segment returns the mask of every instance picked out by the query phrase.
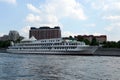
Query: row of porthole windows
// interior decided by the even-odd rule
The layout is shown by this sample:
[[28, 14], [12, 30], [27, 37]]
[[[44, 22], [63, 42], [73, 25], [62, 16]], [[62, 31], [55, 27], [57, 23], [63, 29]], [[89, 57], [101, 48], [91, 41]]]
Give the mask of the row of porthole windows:
[[[18, 46], [45, 46], [58, 45], [77, 45], [77, 43], [57, 43], [51, 44], [53, 43], [50, 43], [46, 44], [26, 44], [22, 45], [22, 44]], [[83, 43], [79, 43], [79, 45], [85, 45]]]
[[75, 47], [56, 47], [53, 49], [73, 49], [77, 47]]
[[[54, 41], [58, 42], [61, 40], [49, 40], [49, 42], [56, 42]], [[46, 40], [42, 40], [44, 41], [40, 41], [43, 42], [48, 42]]]
[[53, 44], [26, 44], [24, 45], [19, 45], [22, 46], [49, 46]]
[[[38, 47], [34, 48], [28, 47], [26, 48], [11, 48], [14, 49], [51, 49], [51, 47], [45, 48], [47, 47]], [[77, 47], [75, 47], [54, 47], [54, 49], [73, 49]]]
[[41, 48], [38, 47], [36, 48], [20, 48], [23, 49], [52, 49], [49, 47], [50, 48], [40, 47]]

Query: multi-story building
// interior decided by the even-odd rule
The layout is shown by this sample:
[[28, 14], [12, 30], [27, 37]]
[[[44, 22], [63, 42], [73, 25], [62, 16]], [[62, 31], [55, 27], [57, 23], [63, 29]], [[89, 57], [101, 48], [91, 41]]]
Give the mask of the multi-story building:
[[51, 28], [47, 26], [44, 26], [39, 28], [31, 27], [31, 28], [29, 32], [29, 37], [30, 37], [34, 36], [37, 40], [41, 39], [45, 39], [56, 38], [61, 38], [61, 32], [60, 27], [56, 26], [53, 28]]
[[79, 35], [75, 37], [77, 38], [81, 38], [89, 40], [91, 42], [93, 38], [97, 38], [95, 39], [100, 43], [104, 43], [102, 42], [107, 41], [107, 36], [105, 35], [96, 36], [92, 35]]
[[107, 36], [105, 35], [101, 35], [99, 36], [95, 36], [96, 40], [100, 43], [106, 42], [107, 40]]

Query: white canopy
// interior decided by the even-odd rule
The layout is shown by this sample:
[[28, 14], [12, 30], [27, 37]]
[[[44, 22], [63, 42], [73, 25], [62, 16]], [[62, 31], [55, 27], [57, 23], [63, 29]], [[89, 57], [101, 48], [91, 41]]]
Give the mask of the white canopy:
[[23, 42], [26, 42], [35, 41], [36, 39], [33, 35], [32, 37], [28, 39], [29, 38], [25, 38], [21, 41]]
[[36, 39], [33, 35], [30, 39], [31, 41], [35, 41]]

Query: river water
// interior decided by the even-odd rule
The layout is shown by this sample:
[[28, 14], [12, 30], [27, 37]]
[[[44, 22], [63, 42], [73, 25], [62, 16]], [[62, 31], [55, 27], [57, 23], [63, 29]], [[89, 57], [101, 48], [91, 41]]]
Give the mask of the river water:
[[120, 57], [104, 56], [81, 56], [59, 55], [44, 55], [26, 54], [16, 54], [4, 53], [0, 53], [0, 80], [120, 80]]

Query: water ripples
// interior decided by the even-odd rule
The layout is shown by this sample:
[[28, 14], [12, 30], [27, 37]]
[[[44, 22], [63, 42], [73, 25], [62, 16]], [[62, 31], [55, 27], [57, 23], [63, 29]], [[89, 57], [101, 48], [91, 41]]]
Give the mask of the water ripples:
[[58, 55], [42, 55], [24, 54], [14, 54], [4, 53], [0, 53], [0, 80], [120, 80], [119, 75], [120, 77], [120, 57], [114, 57], [96, 56], [69, 56], [71, 55], [66, 56]]

